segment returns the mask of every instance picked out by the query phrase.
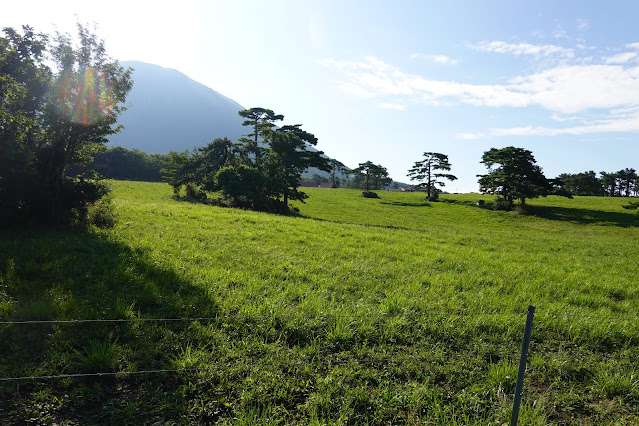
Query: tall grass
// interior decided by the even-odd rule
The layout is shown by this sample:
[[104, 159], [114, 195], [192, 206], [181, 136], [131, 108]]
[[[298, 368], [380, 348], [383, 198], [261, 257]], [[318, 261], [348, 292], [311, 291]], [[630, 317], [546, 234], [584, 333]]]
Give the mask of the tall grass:
[[525, 212], [501, 212], [475, 206], [478, 195], [444, 195], [439, 202], [425, 202], [423, 194], [379, 192], [379, 199], [363, 198], [358, 190], [304, 189], [311, 196], [295, 216], [278, 216], [174, 200], [168, 184], [114, 182], [118, 221], [111, 230], [0, 230], [0, 313], [4, 319], [141, 318], [210, 317], [219, 319], [184, 322], [3, 326], [0, 330], [0, 377], [92, 371], [127, 371], [174, 368], [203, 368], [199, 371], [91, 380], [55, 380], [0, 384], [0, 416], [20, 422], [27, 407], [40, 403], [42, 421], [96, 423], [174, 421], [178, 423], [423, 424], [499, 424], [508, 421], [515, 368], [528, 304], [538, 305], [521, 421], [525, 424], [638, 422], [639, 411], [635, 400], [639, 333], [637, 276], [639, 216], [620, 207], [625, 200], [581, 197], [570, 200], [552, 197], [532, 201]]

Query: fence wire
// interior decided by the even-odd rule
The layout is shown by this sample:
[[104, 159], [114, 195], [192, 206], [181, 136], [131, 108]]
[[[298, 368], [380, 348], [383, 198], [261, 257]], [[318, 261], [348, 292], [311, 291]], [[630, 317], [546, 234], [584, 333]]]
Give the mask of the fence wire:
[[[426, 357], [422, 356], [418, 357], [384, 358], [345, 359], [341, 360], [325, 361], [290, 362], [274, 363], [259, 363], [245, 364], [246, 367], [271, 368], [281, 368], [286, 367], [290, 368], [314, 366], [328, 366], [354, 364], [402, 363], [411, 362], [434, 362], [467, 357], [504, 357], [514, 355], [519, 355], [519, 352], [492, 353], [477, 353], [463, 354], [459, 353], [448, 355]], [[132, 371], [107, 372], [66, 374], [50, 375], [41, 375], [8, 377], [0, 378], [0, 382], [57, 379], [78, 378], [101, 377], [111, 377], [137, 375], [167, 373], [199, 372], [240, 369], [238, 366], [232, 366], [228, 363], [214, 365], [209, 367], [197, 367], [174, 369], [152, 369]]]
[[60, 320], [32, 320], [0, 321], [0, 325], [53, 324], [98, 323], [119, 323], [142, 322], [189, 322], [200, 321], [204, 322], [225, 321], [250, 321], [279, 320], [298, 320], [321, 319], [371, 319], [394, 318], [425, 318], [439, 316], [461, 317], [472, 316], [498, 316], [502, 315], [506, 316], [525, 315], [525, 312], [427, 312], [419, 314], [364, 314], [342, 315], [325, 314], [307, 315], [280, 315], [273, 316], [265, 315], [249, 316], [235, 315], [227, 316], [205, 317], [163, 318], [133, 318], [111, 319], [82, 319]]

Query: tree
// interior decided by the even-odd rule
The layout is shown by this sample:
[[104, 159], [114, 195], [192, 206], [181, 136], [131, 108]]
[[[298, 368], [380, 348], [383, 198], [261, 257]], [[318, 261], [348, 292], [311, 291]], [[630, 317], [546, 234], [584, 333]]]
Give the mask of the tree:
[[335, 188], [339, 187], [339, 180], [336, 175], [342, 173], [344, 173], [347, 169], [345, 165], [339, 161], [335, 159], [330, 159], [329, 163], [331, 167], [331, 172], [330, 170], [331, 175], [332, 187]]
[[519, 200], [522, 205], [527, 198], [535, 198], [541, 195], [547, 195], [553, 191], [553, 182], [547, 179], [544, 175], [541, 168], [537, 165], [531, 151], [513, 146], [500, 149], [493, 148], [483, 154], [481, 163], [485, 164], [489, 171], [486, 175], [479, 175], [480, 192], [501, 196], [507, 205], [512, 206], [514, 200]]
[[606, 196], [614, 196], [618, 195], [617, 178], [616, 173], [608, 173], [603, 171], [599, 173], [601, 176], [600, 180], [603, 187], [605, 197]]
[[634, 186], [638, 176], [635, 169], [630, 168], [626, 168], [619, 171], [615, 174], [617, 179], [617, 185], [619, 189], [619, 194], [628, 197], [632, 195], [635, 188]]
[[246, 119], [242, 124], [245, 126], [250, 126], [254, 129], [245, 138], [241, 138], [240, 141], [243, 145], [246, 154], [244, 161], [247, 163], [253, 160], [254, 164], [258, 165], [261, 160], [263, 150], [259, 145], [258, 141], [259, 137], [264, 135], [265, 131], [272, 129], [275, 125], [275, 121], [282, 121], [285, 116], [276, 114], [272, 110], [259, 107], [254, 107], [249, 109], [239, 111], [237, 114]]
[[371, 194], [371, 189], [379, 189], [390, 184], [392, 180], [389, 176], [386, 168], [380, 165], [377, 165], [369, 161], [363, 163], [359, 163], [358, 167], [348, 172], [351, 174], [355, 174], [355, 184], [359, 184], [361, 180], [363, 180], [362, 184], [365, 196]]
[[[31, 28], [23, 27], [24, 35], [20, 36], [14, 29], [4, 29], [5, 37], [0, 38], [0, 61], [2, 89], [9, 102], [2, 101], [0, 117], [1, 123], [2, 160], [8, 159], [14, 165], [11, 169], [0, 172], [0, 207], [53, 221], [63, 220], [74, 214], [84, 215], [87, 205], [96, 201], [106, 193], [106, 188], [97, 181], [68, 177], [65, 173], [70, 164], [86, 163], [108, 141], [106, 137], [119, 131], [117, 120], [124, 107], [126, 96], [132, 87], [131, 70], [126, 70], [116, 61], [107, 56], [103, 41], [78, 23], [78, 45], [74, 44], [70, 35], [57, 33], [49, 45], [45, 36], [34, 34]], [[53, 71], [43, 64], [43, 56], [47, 46]]]
[[438, 181], [440, 177], [452, 181], [458, 178], [451, 174], [442, 173], [436, 172], [440, 170], [445, 171], [450, 171], [451, 167], [447, 155], [439, 153], [429, 152], [425, 152], [423, 160], [415, 163], [412, 169], [407, 173], [411, 180], [424, 181], [417, 186], [424, 188], [425, 187], [427, 191], [427, 199], [432, 200], [436, 195], [437, 190], [436, 185], [444, 187], [444, 182]]
[[270, 182], [269, 196], [276, 199], [283, 198], [284, 209], [288, 209], [288, 200], [298, 200], [302, 201], [307, 198], [306, 194], [298, 190], [304, 170], [313, 167], [329, 172], [330, 168], [327, 158], [323, 157], [321, 151], [311, 151], [307, 149], [308, 144], [317, 144], [317, 139], [311, 134], [301, 129], [299, 124], [294, 126], [285, 126], [280, 129], [265, 132], [265, 139], [270, 147], [265, 157], [265, 163], [267, 182]]

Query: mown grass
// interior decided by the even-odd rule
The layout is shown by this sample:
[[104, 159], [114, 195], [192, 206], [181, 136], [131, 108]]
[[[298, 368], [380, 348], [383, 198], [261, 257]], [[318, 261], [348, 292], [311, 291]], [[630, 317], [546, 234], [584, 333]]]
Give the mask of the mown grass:
[[200, 321], [5, 325], [0, 327], [0, 377], [170, 369], [199, 369], [174, 373], [0, 382], [0, 417], [11, 423], [152, 423], [160, 420], [180, 424], [501, 424], [508, 421], [527, 305], [538, 306], [520, 424], [633, 424], [639, 422], [639, 340], [637, 275], [639, 215], [621, 208], [626, 200], [582, 197], [571, 200], [552, 197], [532, 201], [524, 213], [494, 211], [474, 205], [481, 195], [444, 195], [439, 202], [425, 203], [423, 194], [379, 192], [380, 199], [363, 198], [357, 190], [311, 189], [297, 216], [278, 216], [173, 200], [169, 185], [114, 181], [118, 223], [112, 230], [0, 229], [0, 318], [15, 320], [47, 319], [216, 317]]

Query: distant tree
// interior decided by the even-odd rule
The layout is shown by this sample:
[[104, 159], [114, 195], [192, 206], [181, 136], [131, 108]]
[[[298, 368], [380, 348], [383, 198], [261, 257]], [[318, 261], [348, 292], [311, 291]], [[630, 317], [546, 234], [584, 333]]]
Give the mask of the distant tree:
[[350, 171], [349, 174], [355, 174], [355, 182], [362, 182], [363, 189], [365, 189], [365, 194], [371, 193], [371, 189], [380, 189], [385, 186], [390, 185], [392, 181], [389, 176], [386, 168], [380, 165], [377, 165], [369, 161], [363, 163], [359, 163], [358, 167]]
[[617, 186], [618, 184], [617, 179], [617, 175], [614, 173], [610, 173], [603, 171], [599, 173], [601, 176], [600, 180], [603, 187], [605, 197], [606, 196], [614, 196], [618, 195], [618, 190]]
[[574, 174], [564, 173], [558, 176], [562, 186], [569, 192], [574, 195], [585, 196], [598, 196], [603, 195], [603, 187], [601, 182], [597, 177], [594, 171], [585, 172]]
[[95, 154], [92, 162], [84, 165], [72, 165], [67, 170], [67, 176], [77, 176], [92, 170], [104, 177], [109, 179], [128, 180], [146, 181], [157, 182], [162, 181], [162, 175], [161, 171], [170, 157], [164, 154], [148, 154], [137, 149], [128, 149], [118, 146], [101, 151]]
[[436, 184], [442, 187], [446, 184], [438, 179], [441, 178], [453, 181], [458, 178], [451, 174], [441, 173], [438, 171], [450, 171], [451, 167], [447, 155], [439, 153], [429, 152], [425, 152], [423, 160], [415, 163], [412, 169], [407, 172], [411, 180], [421, 181], [423, 182], [416, 186], [427, 189], [427, 199], [432, 200], [437, 194]]
[[164, 179], [168, 184], [172, 186], [176, 197], [179, 197], [182, 189], [185, 189], [186, 198], [204, 198], [205, 194], [200, 189], [203, 182], [203, 176], [201, 173], [203, 161], [203, 157], [199, 155], [196, 149], [191, 154], [188, 150], [180, 153], [172, 152], [168, 154], [169, 159], [162, 171]]
[[[14, 29], [4, 29], [5, 37], [0, 37], [0, 79], [3, 98], [0, 102], [0, 158], [3, 162], [0, 168], [0, 208], [12, 210], [56, 222], [64, 220], [74, 215], [84, 215], [88, 205], [95, 202], [107, 192], [106, 187], [93, 179], [67, 177], [66, 171], [71, 164], [88, 163], [107, 141], [107, 137], [119, 131], [117, 120], [120, 113], [125, 110], [124, 103], [132, 86], [131, 71], [120, 66], [118, 62], [107, 56], [103, 41], [78, 23], [78, 45], [74, 44], [68, 34], [57, 33], [49, 45], [45, 36], [35, 34], [31, 28], [23, 26], [24, 36], [19, 35]], [[49, 63], [53, 70], [44, 64], [43, 55], [47, 47]], [[5, 169], [5, 164], [13, 164]]]
[[554, 191], [553, 182], [547, 179], [544, 175], [541, 168], [537, 165], [531, 151], [513, 146], [500, 149], [493, 148], [483, 154], [481, 163], [485, 164], [489, 171], [486, 175], [479, 175], [480, 192], [499, 195], [507, 205], [511, 206], [515, 200], [519, 200], [521, 204], [525, 204], [526, 199], [550, 194]]
[[636, 181], [638, 177], [635, 169], [630, 168], [626, 168], [619, 171], [615, 174], [617, 181], [617, 186], [619, 190], [619, 195], [622, 195], [628, 197], [632, 195], [634, 191]]
[[329, 179], [326, 177], [316, 173], [312, 175], [310, 181], [318, 184], [318, 185], [329, 182]]
[[337, 178], [337, 174], [339, 174], [343, 173], [347, 170], [345, 165], [339, 161], [335, 159], [331, 159], [329, 162], [331, 167], [331, 175], [332, 187], [336, 189], [339, 185], [339, 179]]

